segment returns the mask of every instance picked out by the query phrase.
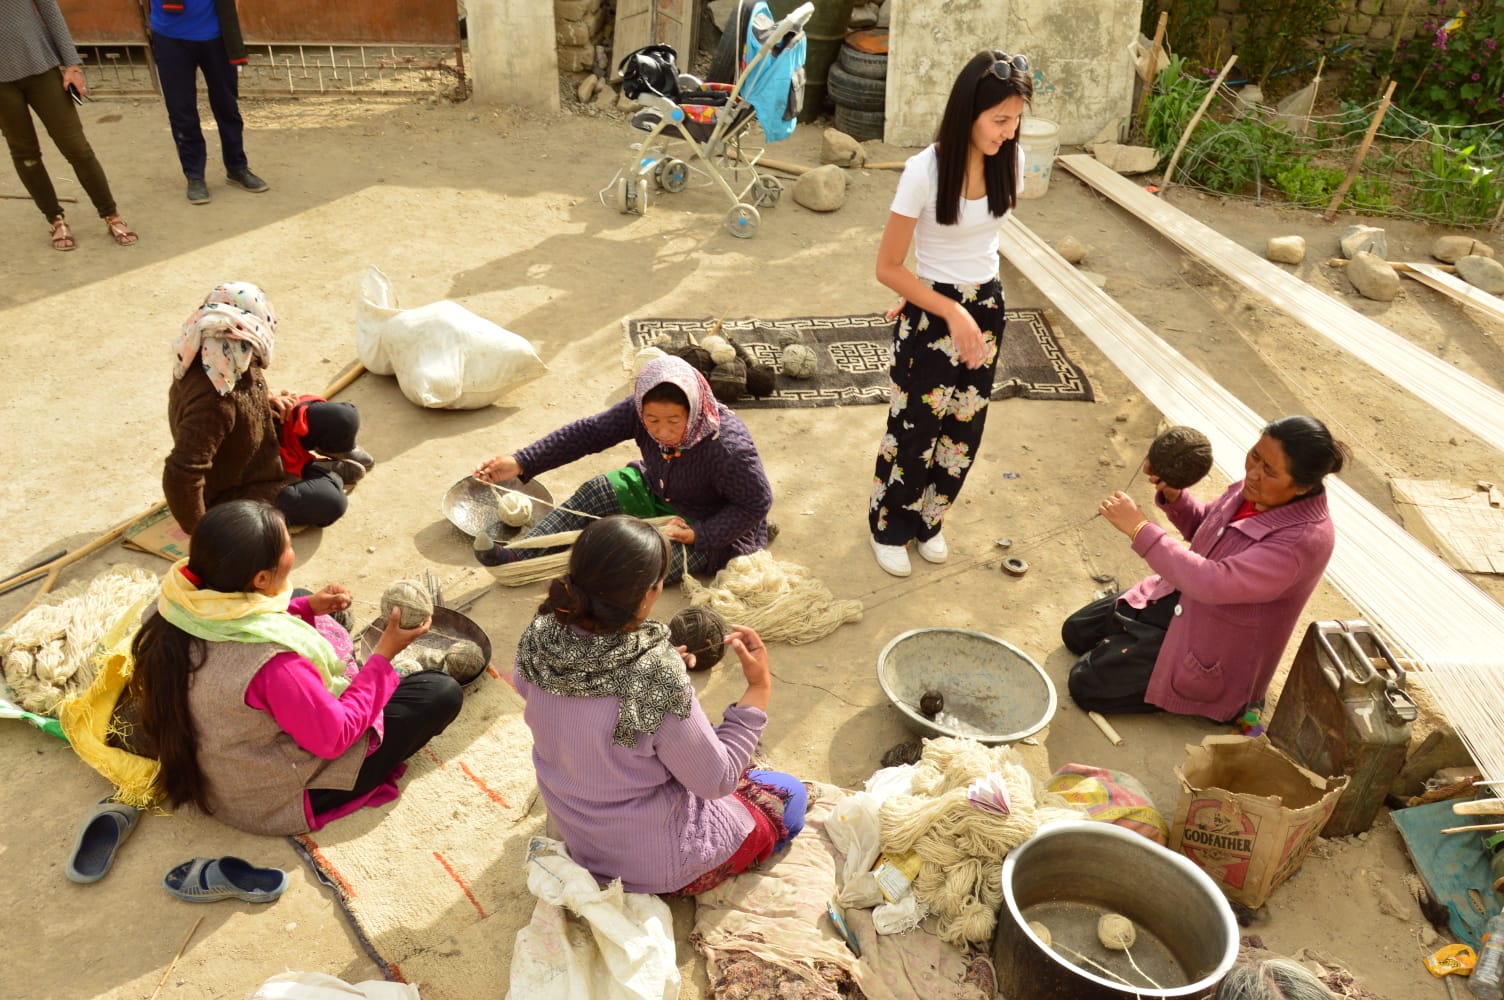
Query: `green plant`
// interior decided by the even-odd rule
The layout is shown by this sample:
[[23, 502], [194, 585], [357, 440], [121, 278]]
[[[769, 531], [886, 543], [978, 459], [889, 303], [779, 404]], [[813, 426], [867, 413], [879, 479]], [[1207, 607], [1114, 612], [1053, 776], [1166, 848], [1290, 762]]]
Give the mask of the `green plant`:
[[1166, 30], [1168, 49], [1199, 66], [1219, 64], [1226, 58], [1220, 54], [1224, 37], [1211, 31], [1211, 21], [1217, 10], [1217, 0], [1158, 0], [1158, 3], [1144, 3], [1141, 21], [1141, 31], [1145, 37], [1152, 38], [1156, 28], [1159, 12], [1164, 11], [1169, 13]]
[[1255, 78], [1262, 87], [1272, 73], [1288, 67], [1309, 57], [1315, 39], [1322, 37], [1324, 24], [1340, 15], [1344, 6], [1343, 0], [1243, 0], [1241, 11], [1246, 19], [1238, 38], [1239, 72]]
[[1494, 120], [1504, 115], [1504, 53], [1499, 52], [1504, 40], [1504, 0], [1426, 0], [1428, 8], [1415, 37], [1397, 43], [1389, 70], [1397, 84], [1395, 101], [1414, 114], [1441, 124], [1459, 125]]
[[1495, 170], [1474, 160], [1477, 147], [1470, 145], [1460, 150], [1449, 149], [1440, 130], [1433, 129], [1428, 167], [1426, 171], [1415, 171], [1419, 206], [1427, 215], [1455, 223], [1486, 217], [1490, 205], [1499, 199], [1489, 181]]
[[1275, 171], [1271, 177], [1272, 184], [1292, 202], [1308, 206], [1325, 205], [1342, 181], [1345, 172], [1339, 168], [1314, 166], [1309, 157], [1303, 157]]

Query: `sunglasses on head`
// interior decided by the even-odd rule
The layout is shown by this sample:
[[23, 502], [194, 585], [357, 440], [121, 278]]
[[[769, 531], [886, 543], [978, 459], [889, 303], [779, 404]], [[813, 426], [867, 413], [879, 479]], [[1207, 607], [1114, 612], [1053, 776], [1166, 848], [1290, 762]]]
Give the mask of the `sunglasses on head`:
[[996, 52], [996, 59], [989, 68], [988, 72], [995, 77], [1004, 81], [1010, 80], [1015, 73], [1022, 75], [1027, 73], [1029, 69], [1029, 62], [1027, 56], [1023, 54], [1010, 55], [1004, 52]]

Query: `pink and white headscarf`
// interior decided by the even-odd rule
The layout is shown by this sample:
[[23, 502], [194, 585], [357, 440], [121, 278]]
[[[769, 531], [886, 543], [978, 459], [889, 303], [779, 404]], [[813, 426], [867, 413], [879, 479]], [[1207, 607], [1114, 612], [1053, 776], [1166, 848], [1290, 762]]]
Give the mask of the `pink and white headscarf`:
[[202, 366], [219, 395], [227, 395], [257, 358], [265, 368], [271, 366], [277, 318], [275, 310], [260, 288], [247, 282], [228, 282], [215, 287], [206, 297], [202, 305], [189, 316], [172, 344], [175, 362], [174, 379], [183, 378], [200, 352]]
[[634, 387], [634, 397], [637, 414], [642, 417], [643, 398], [652, 388], [665, 383], [673, 384], [684, 392], [689, 404], [689, 413], [685, 434], [677, 448], [684, 451], [703, 440], [715, 438], [719, 433], [721, 421], [719, 406], [705, 377], [686, 361], [674, 356], [665, 356], [648, 361], [638, 375]]

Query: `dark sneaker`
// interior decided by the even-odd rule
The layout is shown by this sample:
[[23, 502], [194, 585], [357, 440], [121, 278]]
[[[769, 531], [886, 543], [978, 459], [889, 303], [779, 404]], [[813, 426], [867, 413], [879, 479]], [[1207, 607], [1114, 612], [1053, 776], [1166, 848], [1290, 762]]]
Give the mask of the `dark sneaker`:
[[359, 464], [368, 471], [374, 467], [376, 460], [365, 450], [358, 446], [347, 452], [329, 454], [329, 458], [350, 460]]
[[366, 469], [360, 464], [352, 460], [344, 459], [335, 459], [331, 460], [317, 460], [309, 463], [313, 466], [339, 478], [344, 487], [351, 487], [364, 477]]
[[210, 203], [211, 197], [204, 178], [187, 178], [186, 199], [191, 203], [197, 205]]
[[233, 183], [252, 193], [263, 193], [270, 189], [268, 183], [253, 173], [248, 168], [226, 174], [227, 179]]

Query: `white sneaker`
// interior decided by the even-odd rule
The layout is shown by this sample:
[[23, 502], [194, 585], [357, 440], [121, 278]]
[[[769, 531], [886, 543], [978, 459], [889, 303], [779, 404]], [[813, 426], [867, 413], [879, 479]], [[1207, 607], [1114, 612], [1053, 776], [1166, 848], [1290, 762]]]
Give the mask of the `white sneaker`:
[[889, 574], [898, 577], [908, 577], [911, 573], [911, 567], [906, 546], [882, 544], [869, 535], [869, 541], [880, 568]]
[[948, 546], [942, 533], [938, 533], [930, 539], [916, 543], [917, 551], [922, 558], [931, 563], [944, 563], [949, 556]]

